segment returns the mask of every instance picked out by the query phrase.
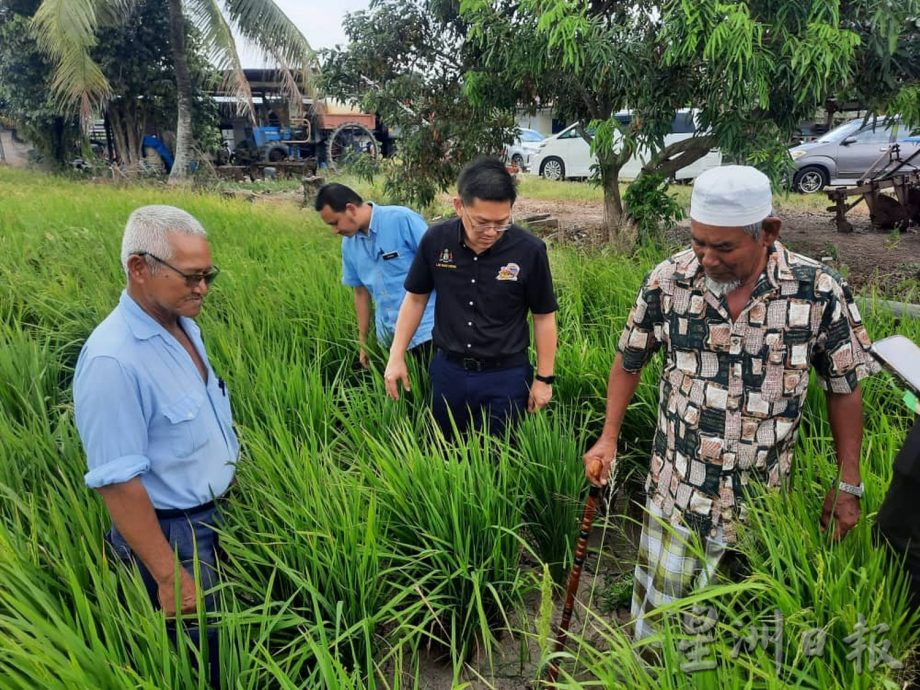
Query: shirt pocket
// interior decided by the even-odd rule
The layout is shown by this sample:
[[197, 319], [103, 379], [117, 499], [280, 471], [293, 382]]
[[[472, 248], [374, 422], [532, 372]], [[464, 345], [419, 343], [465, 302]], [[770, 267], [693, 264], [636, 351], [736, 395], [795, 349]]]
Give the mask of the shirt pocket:
[[809, 380], [809, 348], [807, 343], [791, 343], [781, 339], [768, 346], [762, 390], [764, 399], [774, 403], [784, 400], [795, 399], [803, 397], [807, 391]]
[[189, 457], [208, 442], [207, 429], [201, 416], [205, 397], [203, 393], [194, 392], [180, 397], [164, 407], [163, 412], [167, 422], [162, 429], [162, 435], [159, 440], [172, 456], [178, 458]]

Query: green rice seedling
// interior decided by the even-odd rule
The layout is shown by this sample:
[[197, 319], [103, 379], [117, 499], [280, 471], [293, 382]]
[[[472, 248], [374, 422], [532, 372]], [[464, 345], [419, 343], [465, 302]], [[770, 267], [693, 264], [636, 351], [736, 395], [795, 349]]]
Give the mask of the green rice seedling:
[[528, 417], [516, 432], [516, 450], [520, 455], [519, 464], [522, 473], [521, 502], [528, 537], [541, 561], [549, 566], [552, 579], [560, 584], [571, 563], [576, 535], [587, 488], [581, 456], [583, 451], [579, 420], [572, 412], [566, 416], [561, 412], [555, 415], [533, 415]]
[[369, 486], [376, 492], [381, 510], [386, 513], [387, 537], [405, 562], [402, 571], [427, 606], [432, 619], [428, 632], [451, 651], [453, 659], [464, 660], [477, 639], [482, 644], [489, 659], [497, 628], [508, 628], [508, 610], [521, 605], [521, 598], [529, 583], [519, 567], [522, 544], [519, 532], [523, 523], [520, 501], [520, 474], [505, 444], [477, 434], [454, 444], [440, 443], [423, 448], [406, 427], [393, 429], [387, 441], [367, 438], [368, 461], [364, 466]]

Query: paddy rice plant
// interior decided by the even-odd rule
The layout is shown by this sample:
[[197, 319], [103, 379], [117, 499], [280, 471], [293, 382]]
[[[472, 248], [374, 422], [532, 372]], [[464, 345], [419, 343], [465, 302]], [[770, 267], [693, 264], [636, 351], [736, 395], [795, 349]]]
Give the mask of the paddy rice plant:
[[[208, 622], [217, 628], [226, 688], [424, 688], [431, 663], [444, 667], [456, 686], [491, 672], [499, 644], [539, 631], [544, 658], [549, 651], [547, 602], [566, 573], [586, 489], [580, 457], [601, 429], [608, 371], [618, 337], [643, 276], [659, 258], [650, 252], [629, 259], [552, 247], [551, 259], [558, 284], [560, 345], [554, 399], [547, 411], [525, 419], [513, 439], [474, 435], [449, 444], [434, 430], [426, 402], [429, 391], [423, 365], [410, 361], [413, 391], [399, 404], [384, 398], [381, 349], [375, 350], [370, 371], [358, 371], [356, 332], [349, 291], [340, 285], [338, 245], [313, 212], [281, 204], [250, 204], [202, 194], [147, 188], [117, 189], [0, 169], [0, 688], [204, 688], [198, 649], [184, 636], [174, 645], [134, 571], [114, 561], [102, 537], [109, 524], [103, 503], [82, 484], [86, 465], [73, 421], [71, 377], [82, 342], [114, 306], [125, 283], [118, 257], [122, 227], [131, 210], [145, 203], [171, 203], [187, 209], [205, 223], [221, 275], [208, 296], [200, 320], [213, 367], [228, 385], [243, 450], [236, 481], [225, 502], [221, 539], [226, 552], [217, 592], [223, 604]], [[891, 477], [891, 461], [912, 421], [890, 377], [882, 375], [866, 383], [863, 522], [840, 544], [831, 544], [817, 524], [824, 493], [836, 474], [822, 392], [812, 385], [801, 427], [790, 491], [757, 498], [741, 543], [749, 565], [746, 577], [735, 583], [718, 583], [668, 609], [659, 652], [642, 659], [587, 586], [563, 661], [559, 687], [608, 688], [894, 688], [901, 676], [887, 667], [856, 675], [845, 638], [863, 615], [870, 624], [888, 624], [891, 656], [905, 662], [918, 641], [915, 617], [906, 613], [905, 576], [873, 539], [871, 524]], [[624, 426], [620, 472], [643, 477], [656, 416], [658, 362], [645, 372]], [[711, 648], [718, 668], [688, 675], [681, 614], [695, 606], [714, 606], [719, 618]], [[778, 611], [784, 615], [786, 635], [781, 673], [768, 649], [730, 657], [741, 622]], [[920, 342], [920, 325], [871, 308], [866, 320], [875, 338], [899, 331]], [[811, 629], [825, 630], [829, 638], [822, 657], [803, 655], [799, 641]], [[624, 559], [607, 542], [588, 560]], [[543, 611], [531, 606], [542, 586]]]

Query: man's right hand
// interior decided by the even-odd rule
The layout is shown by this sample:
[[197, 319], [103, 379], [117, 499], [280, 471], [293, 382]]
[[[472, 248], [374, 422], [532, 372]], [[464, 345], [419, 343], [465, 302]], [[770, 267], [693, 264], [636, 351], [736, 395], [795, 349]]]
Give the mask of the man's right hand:
[[366, 350], [362, 346], [359, 350], [359, 354], [358, 358], [359, 364], [363, 369], [367, 370], [370, 366], [369, 361]]
[[[194, 579], [190, 573], [183, 567], [179, 567], [176, 572], [179, 578], [179, 602], [180, 608], [179, 613], [186, 614], [195, 612], [197, 607], [197, 591]], [[176, 603], [175, 581], [174, 577], [169, 577], [158, 583], [158, 599], [162, 610], [167, 618], [173, 618], [177, 616]]]
[[592, 485], [601, 487], [607, 484], [616, 456], [616, 439], [602, 436], [583, 456], [586, 477]]
[[387, 395], [394, 400], [398, 401], [400, 397], [399, 388], [400, 382], [403, 390], [408, 392], [410, 388], [408, 372], [404, 356], [397, 358], [392, 356], [389, 360], [385, 370], [384, 377]]

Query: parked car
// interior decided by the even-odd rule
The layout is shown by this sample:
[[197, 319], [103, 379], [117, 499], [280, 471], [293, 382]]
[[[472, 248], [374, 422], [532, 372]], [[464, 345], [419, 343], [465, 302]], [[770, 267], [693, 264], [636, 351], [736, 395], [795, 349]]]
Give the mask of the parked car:
[[[578, 133], [577, 126], [573, 124], [564, 130], [544, 140], [531, 160], [531, 171], [551, 180], [589, 177], [597, 160], [590, 150], [590, 144]], [[665, 136], [664, 145], [692, 137], [697, 131], [694, 112], [689, 109], [682, 109], [676, 113], [670, 133]], [[709, 168], [721, 166], [721, 151], [714, 149], [691, 165], [676, 171], [675, 180], [691, 180]], [[646, 148], [640, 148], [627, 162], [620, 171], [620, 177], [627, 179], [633, 179], [638, 176], [644, 164], [650, 159], [652, 152]], [[622, 125], [628, 125], [633, 117], [630, 111], [622, 111], [615, 115]], [[594, 135], [590, 129], [587, 134]]]
[[[919, 142], [907, 140], [912, 131], [896, 115], [888, 118], [879, 117], [866, 122], [862, 119], [852, 120], [833, 129], [816, 141], [795, 146], [789, 149], [795, 168], [792, 183], [793, 189], [801, 193], [817, 193], [829, 185], [849, 185], [864, 177], [871, 167], [878, 172], [890, 166], [888, 154], [893, 144], [898, 142], [902, 161], [917, 149]], [[916, 163], [920, 166], [920, 155]]]
[[519, 135], [512, 144], [505, 145], [504, 150], [505, 159], [524, 170], [528, 170], [532, 155], [539, 149], [539, 143], [545, 139], [545, 136], [537, 130], [525, 128], [521, 128]]

